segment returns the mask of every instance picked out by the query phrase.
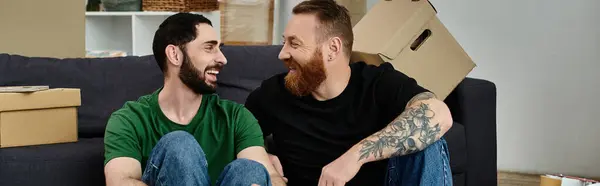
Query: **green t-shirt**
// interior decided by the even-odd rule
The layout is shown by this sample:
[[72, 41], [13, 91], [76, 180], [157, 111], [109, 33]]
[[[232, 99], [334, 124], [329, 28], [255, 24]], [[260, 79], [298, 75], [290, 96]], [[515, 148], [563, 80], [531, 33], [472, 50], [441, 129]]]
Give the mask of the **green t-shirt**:
[[202, 96], [201, 105], [196, 115], [188, 125], [180, 125], [169, 120], [162, 112], [158, 103], [158, 96], [160, 89], [151, 94], [140, 97], [137, 101], [126, 102], [122, 108], [114, 112], [109, 119], [106, 129], [104, 141], [105, 145], [105, 165], [112, 159], [119, 157], [130, 157], [140, 161], [143, 171], [153, 148], [161, 137], [170, 132], [180, 130], [187, 131], [195, 137], [206, 155], [209, 175], [214, 184], [225, 166], [236, 158], [237, 153], [250, 146], [264, 146], [263, 135], [256, 119], [243, 105], [231, 101], [220, 99], [216, 94], [206, 94]]

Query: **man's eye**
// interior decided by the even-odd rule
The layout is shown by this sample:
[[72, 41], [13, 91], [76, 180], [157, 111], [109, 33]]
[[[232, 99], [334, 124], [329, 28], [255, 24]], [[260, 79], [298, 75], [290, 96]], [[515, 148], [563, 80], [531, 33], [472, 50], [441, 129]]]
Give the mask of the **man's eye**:
[[211, 52], [217, 47], [211, 46], [207, 46], [209, 47], [205, 47], [206, 50]]

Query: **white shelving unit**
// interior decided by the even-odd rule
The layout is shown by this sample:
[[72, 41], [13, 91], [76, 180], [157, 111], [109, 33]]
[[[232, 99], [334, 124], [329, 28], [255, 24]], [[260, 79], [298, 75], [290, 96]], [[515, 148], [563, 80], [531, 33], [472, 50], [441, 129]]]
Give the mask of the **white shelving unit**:
[[[86, 50], [91, 51], [112, 51], [116, 50], [125, 52], [129, 55], [138, 56], [148, 55], [152, 54], [152, 43], [154, 34], [158, 27], [167, 17], [177, 12], [86, 12]], [[201, 14], [208, 18], [212, 23], [214, 28], [217, 29], [218, 37], [220, 38], [220, 11], [214, 11], [210, 12], [195, 12]]]

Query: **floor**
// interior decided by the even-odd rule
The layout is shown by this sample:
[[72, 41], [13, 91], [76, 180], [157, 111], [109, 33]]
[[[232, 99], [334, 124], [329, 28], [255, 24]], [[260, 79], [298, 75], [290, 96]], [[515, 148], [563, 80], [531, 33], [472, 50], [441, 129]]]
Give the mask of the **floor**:
[[498, 186], [539, 186], [540, 182], [540, 175], [524, 174], [519, 173], [503, 172], [499, 172], [498, 175]]
[[[499, 171], [498, 174], [498, 186], [539, 186], [540, 184], [540, 175], [534, 174], [528, 174], [509, 172], [505, 172]], [[600, 180], [599, 178], [591, 178], [589, 179], [596, 180]]]

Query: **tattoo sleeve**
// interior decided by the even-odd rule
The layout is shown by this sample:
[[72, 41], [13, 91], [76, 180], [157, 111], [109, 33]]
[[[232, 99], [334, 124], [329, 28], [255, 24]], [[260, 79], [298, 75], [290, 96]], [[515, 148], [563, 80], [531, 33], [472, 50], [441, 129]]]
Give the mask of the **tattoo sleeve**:
[[388, 158], [394, 156], [399, 156], [421, 151], [441, 137], [441, 130], [440, 123], [435, 119], [436, 114], [425, 100], [435, 98], [435, 95], [429, 92], [425, 92], [417, 95], [411, 99], [407, 105], [410, 105], [395, 119], [383, 129], [370, 136], [358, 143], [359, 149], [359, 161], [374, 161]]

